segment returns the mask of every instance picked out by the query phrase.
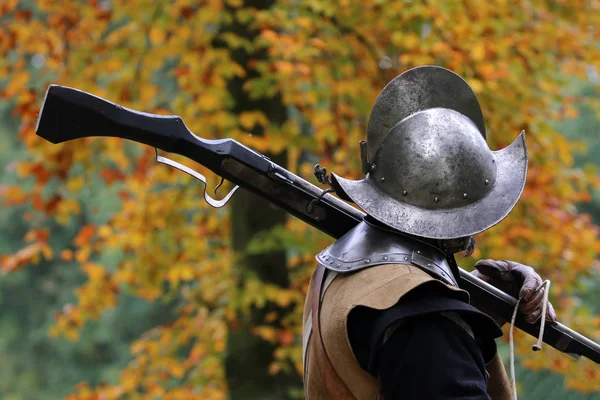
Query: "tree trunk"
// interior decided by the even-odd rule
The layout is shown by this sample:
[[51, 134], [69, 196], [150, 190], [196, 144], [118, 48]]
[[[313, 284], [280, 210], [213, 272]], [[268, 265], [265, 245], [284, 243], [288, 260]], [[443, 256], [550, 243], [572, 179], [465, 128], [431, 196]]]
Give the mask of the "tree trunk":
[[[276, 311], [281, 317], [286, 311], [279, 309], [273, 304], [267, 304], [265, 308], [252, 310], [251, 315], [240, 315], [241, 325], [231, 329], [227, 345], [226, 371], [230, 394], [230, 398], [250, 400], [257, 399], [285, 399], [290, 388], [302, 386], [300, 378], [297, 374], [271, 376], [268, 371], [269, 364], [273, 359], [273, 346], [251, 333], [251, 327], [263, 323], [264, 315], [270, 311]], [[257, 233], [269, 230], [278, 225], [285, 224], [287, 217], [285, 212], [274, 207], [264, 200], [241, 188], [231, 199], [231, 242], [233, 250], [240, 256], [234, 268], [241, 279], [249, 273], [253, 273], [264, 281], [284, 287], [289, 287], [285, 250], [249, 256], [244, 254], [248, 244]], [[242, 87], [247, 80], [257, 76], [256, 72], [249, 67], [249, 61], [263, 59], [267, 56], [264, 50], [249, 53], [240, 48], [232, 51], [232, 58], [248, 72], [244, 78], [234, 78], [229, 81], [227, 87], [236, 103], [233, 111], [238, 114], [247, 111], [260, 110], [269, 118], [270, 123], [281, 124], [288, 118], [286, 108], [279, 95], [266, 99], [250, 99]], [[221, 33], [230, 32], [252, 40], [258, 35], [257, 31], [235, 19], [231, 24], [221, 27]], [[274, 4], [274, 0], [246, 0], [244, 6], [259, 9], [268, 9]], [[265, 154], [282, 167], [287, 165], [287, 153], [277, 154]], [[259, 136], [264, 133], [262, 128], [256, 128], [252, 133]], [[217, 39], [215, 45], [225, 47], [226, 45]]]

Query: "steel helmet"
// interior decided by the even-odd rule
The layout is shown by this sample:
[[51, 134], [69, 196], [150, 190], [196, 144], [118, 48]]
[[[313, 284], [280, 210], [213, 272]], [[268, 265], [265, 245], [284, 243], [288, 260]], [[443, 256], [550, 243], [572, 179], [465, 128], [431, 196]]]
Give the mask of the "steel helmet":
[[334, 185], [343, 197], [349, 198], [375, 219], [399, 231], [418, 236], [437, 239], [451, 239], [469, 236], [488, 229], [506, 217], [518, 200], [524, 188], [527, 169], [527, 153], [524, 132], [509, 146], [499, 151], [490, 150], [486, 141], [485, 127], [480, 106], [475, 94], [463, 79], [452, 71], [436, 66], [424, 66], [408, 70], [391, 81], [378, 96], [369, 119], [366, 144], [361, 149], [366, 177], [361, 180], [349, 180], [333, 174]]

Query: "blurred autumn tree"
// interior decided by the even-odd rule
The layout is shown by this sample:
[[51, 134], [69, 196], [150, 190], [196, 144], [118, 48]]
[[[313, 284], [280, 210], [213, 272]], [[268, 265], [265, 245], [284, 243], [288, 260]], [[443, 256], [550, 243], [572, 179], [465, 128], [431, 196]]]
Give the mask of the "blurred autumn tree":
[[[600, 183], [594, 171], [575, 168], [573, 155], [585, 146], [567, 139], [551, 122], [576, 117], [575, 98], [562, 92], [570, 77], [583, 78], [598, 58], [600, 4], [596, 1], [416, 1], [212, 0], [198, 1], [103, 0], [91, 1], [4, 0], [0, 5], [0, 67], [1, 97], [10, 101], [19, 120], [19, 137], [28, 153], [15, 167], [19, 180], [1, 189], [6, 206], [29, 206], [33, 211], [23, 214], [24, 242], [20, 250], [2, 255], [0, 265], [4, 272], [19, 273], [30, 263], [77, 264], [88, 279], [75, 291], [75, 301], [62, 309], [50, 333], [77, 340], [83, 327], [117, 304], [123, 293], [146, 300], [177, 299], [177, 318], [149, 329], [130, 345], [133, 358], [115, 381], [100, 385], [78, 385], [72, 399], [102, 394], [104, 398], [215, 398], [301, 398], [301, 311], [314, 254], [332, 240], [241, 192], [227, 208], [213, 211], [201, 202], [200, 188], [190, 177], [154, 163], [153, 149], [113, 139], [84, 139], [57, 146], [35, 136], [35, 119], [47, 84], [53, 82], [86, 90], [134, 109], [180, 115], [192, 131], [205, 138], [233, 137], [308, 178], [316, 161], [345, 176], [359, 176], [358, 148], [373, 100], [387, 82], [402, 71], [421, 64], [441, 64], [466, 78], [478, 95], [484, 110], [491, 148], [498, 149], [511, 142], [521, 129], [526, 129], [531, 160], [527, 188], [510, 218], [480, 237], [477, 257], [510, 258], [527, 262], [553, 281], [552, 296], [562, 322], [598, 340], [600, 320], [580, 299], [600, 271], [596, 258], [600, 245], [593, 220], [575, 209]], [[600, 371], [587, 360], [574, 365], [566, 356], [551, 350], [523, 355], [526, 368], [545, 368], [566, 376], [567, 387], [584, 392], [600, 391]], [[77, 221], [78, 231], [68, 243], [53, 240]], [[93, 204], [116, 203], [115, 211], [101, 219]], [[92, 182], [105, 187], [111, 199], [89, 194]], [[521, 353], [529, 349], [529, 338], [517, 337]], [[586, 104], [597, 112], [598, 100], [590, 97]]]
[[[54, 314], [74, 301], [74, 290], [85, 281], [85, 276], [74, 261], [68, 262], [58, 258], [41, 260], [34, 268], [25, 268], [16, 273], [0, 273], [0, 363], [8, 367], [0, 369], [0, 398], [6, 400], [62, 398], [72, 392], [75, 385], [82, 380], [95, 384], [118, 379], [118, 372], [130, 361], [129, 344], [152, 326], [170, 321], [178, 300], [162, 298], [157, 301], [149, 302], [125, 292], [121, 293], [119, 307], [103, 313], [99, 320], [86, 325], [81, 333], [85, 340], [74, 342], [70, 340], [50, 338], [47, 330], [55, 323]], [[78, 199], [84, 206], [80, 215], [59, 229], [51, 226], [50, 245], [55, 248], [67, 248], [82, 225], [87, 222], [100, 223], [106, 220], [111, 213], [118, 210], [119, 204], [113, 198], [117, 184], [107, 191], [101, 180], [89, 180], [85, 191], [80, 192]], [[18, 161], [28, 155], [16, 135], [18, 118], [10, 116], [9, 104], [3, 102], [0, 106], [0, 170], [5, 171], [0, 177], [0, 190], [6, 185], [19, 184], [19, 178], [12, 172]], [[18, 206], [0, 208], [0, 225], [2, 229], [0, 244], [0, 255], [17, 250], [21, 247], [30, 222], [23, 219], [23, 215], [32, 212], [31, 204], [25, 203]], [[98, 255], [99, 261], [110, 265], [119, 262], [119, 253], [112, 251]]]

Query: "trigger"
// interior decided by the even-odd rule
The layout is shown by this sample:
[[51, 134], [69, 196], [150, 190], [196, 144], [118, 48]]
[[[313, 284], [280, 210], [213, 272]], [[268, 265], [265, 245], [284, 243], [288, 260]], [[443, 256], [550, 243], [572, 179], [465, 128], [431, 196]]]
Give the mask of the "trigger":
[[217, 185], [214, 190], [214, 195], [218, 194], [217, 193], [217, 190], [221, 187], [225, 180], [224, 176], [223, 178], [222, 176], [221, 179], [219, 183]]
[[[207, 187], [206, 178], [200, 173], [192, 169], [173, 160], [163, 157], [158, 154], [158, 151], [155, 147], [156, 154], [156, 158], [157, 162], [165, 164], [177, 169], [190, 175], [202, 182], [204, 185], [204, 198], [207, 203], [211, 206], [215, 208], [220, 208], [224, 206], [230, 199], [240, 186], [236, 185], [223, 199], [219, 200], [213, 199], [207, 192]], [[225, 178], [221, 177], [221, 181], [215, 189], [215, 192], [222, 184]]]

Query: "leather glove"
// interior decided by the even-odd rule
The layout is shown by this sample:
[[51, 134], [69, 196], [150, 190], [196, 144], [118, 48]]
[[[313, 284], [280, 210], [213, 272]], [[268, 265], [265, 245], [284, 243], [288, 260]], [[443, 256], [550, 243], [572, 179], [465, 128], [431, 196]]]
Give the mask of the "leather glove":
[[[478, 261], [475, 265], [476, 271], [471, 272], [477, 277], [516, 298], [521, 298], [521, 302], [519, 307], [519, 311], [523, 316], [526, 321], [533, 324], [540, 318], [542, 311], [544, 292], [544, 287], [536, 292], [536, 289], [542, 284], [542, 280], [532, 267], [508, 260], [497, 260], [486, 259]], [[552, 323], [557, 322], [556, 313], [551, 303], [548, 303], [546, 321]]]

